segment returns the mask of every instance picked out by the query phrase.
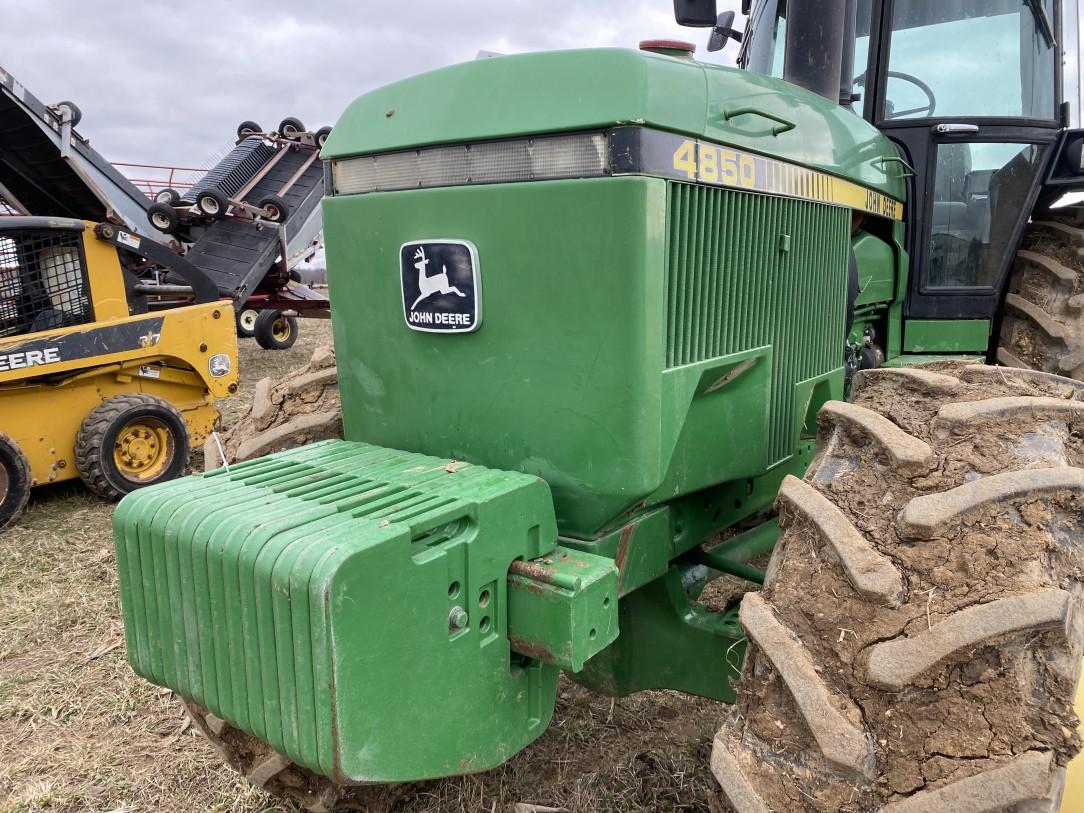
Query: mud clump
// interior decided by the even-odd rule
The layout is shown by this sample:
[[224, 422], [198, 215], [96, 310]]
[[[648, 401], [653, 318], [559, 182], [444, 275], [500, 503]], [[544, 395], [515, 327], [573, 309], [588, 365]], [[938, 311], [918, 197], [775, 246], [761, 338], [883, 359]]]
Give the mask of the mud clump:
[[316, 349], [307, 365], [276, 382], [267, 377], [257, 383], [252, 403], [229, 430], [209, 438], [204, 447], [205, 470], [209, 471], [221, 467], [223, 452], [227, 463], [241, 462], [269, 454], [332, 438], [341, 438], [343, 434], [341, 409], [334, 349], [330, 346], [321, 346]]

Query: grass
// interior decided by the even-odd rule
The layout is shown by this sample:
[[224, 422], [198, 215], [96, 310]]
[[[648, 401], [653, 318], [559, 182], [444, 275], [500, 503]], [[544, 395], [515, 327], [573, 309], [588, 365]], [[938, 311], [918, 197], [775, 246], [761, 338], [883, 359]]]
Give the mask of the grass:
[[[0, 539], [0, 813], [129, 813], [157, 811], [164, 813], [282, 813], [295, 809], [252, 787], [221, 762], [213, 748], [194, 731], [173, 694], [146, 683], [131, 673], [125, 658], [110, 525], [112, 506], [89, 495], [76, 483], [38, 490], [21, 522]], [[494, 772], [425, 784], [402, 804], [403, 813], [511, 812], [518, 801], [581, 811], [724, 811], [707, 767], [710, 739], [727, 708], [714, 703], [669, 692], [648, 692], [615, 701], [597, 696], [563, 682], [554, 724], [537, 743]], [[304, 364], [317, 344], [330, 342], [330, 323], [305, 321], [295, 348], [278, 354], [261, 350], [250, 339], [242, 342], [240, 394], [222, 404], [223, 420], [229, 425], [250, 400], [255, 382], [266, 375], [277, 377]], [[410, 702], [405, 696], [388, 702]]]

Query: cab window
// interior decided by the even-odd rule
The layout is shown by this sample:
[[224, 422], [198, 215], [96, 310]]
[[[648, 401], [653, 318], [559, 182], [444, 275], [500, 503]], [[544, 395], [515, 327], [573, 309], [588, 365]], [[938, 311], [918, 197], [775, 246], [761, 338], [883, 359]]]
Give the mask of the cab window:
[[896, 0], [893, 4], [890, 47], [883, 116], [886, 120], [937, 117], [1006, 117], [1050, 120], [1055, 118], [1054, 86], [1055, 50], [1052, 41], [1054, 14], [1051, 0]]
[[926, 288], [946, 289], [975, 287], [992, 288], [999, 278], [1004, 259], [1012, 254], [1009, 242], [1013, 235], [1021, 201], [1026, 200], [1042, 156], [1042, 149], [1036, 145], [1019, 143], [953, 143], [937, 145]]
[[747, 70], [781, 79], [783, 75], [786, 32], [786, 0], [764, 0], [755, 4], [748, 26], [747, 44], [743, 53], [742, 64]]

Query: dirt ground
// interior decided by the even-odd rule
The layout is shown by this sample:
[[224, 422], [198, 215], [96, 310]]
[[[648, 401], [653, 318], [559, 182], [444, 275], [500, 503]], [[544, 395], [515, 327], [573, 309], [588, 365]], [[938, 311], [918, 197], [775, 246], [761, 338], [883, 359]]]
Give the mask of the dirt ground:
[[[294, 810], [254, 788], [220, 763], [216, 753], [190, 726], [179, 702], [168, 692], [138, 679], [127, 666], [117, 591], [110, 521], [112, 508], [71, 483], [36, 492], [23, 521], [0, 537], [0, 813], [115, 813], [158, 812], [275, 813]], [[564, 682], [553, 726], [537, 743], [495, 772], [428, 784], [404, 804], [403, 813], [512, 812], [517, 801], [551, 806], [577, 813], [592, 811], [725, 811], [707, 765], [712, 736], [728, 707], [670, 692], [648, 692], [614, 702]], [[256, 381], [265, 376], [279, 376], [306, 363], [316, 345], [330, 341], [330, 323], [307, 320], [293, 349], [281, 353], [262, 352], [252, 340], [241, 341], [241, 390], [222, 406], [225, 424], [230, 425], [251, 398]], [[411, 702], [407, 695], [388, 702]]]

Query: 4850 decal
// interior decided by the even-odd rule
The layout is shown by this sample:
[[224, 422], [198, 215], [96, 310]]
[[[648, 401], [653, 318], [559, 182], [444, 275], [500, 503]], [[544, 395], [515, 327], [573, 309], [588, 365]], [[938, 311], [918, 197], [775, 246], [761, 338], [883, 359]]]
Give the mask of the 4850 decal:
[[865, 211], [879, 216], [900, 220], [903, 215], [903, 204], [879, 192], [828, 174], [779, 160], [699, 140], [686, 139], [678, 145], [672, 156], [672, 168], [675, 175], [702, 183], [816, 201]]

